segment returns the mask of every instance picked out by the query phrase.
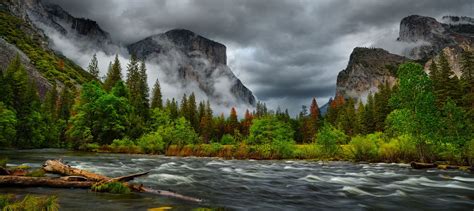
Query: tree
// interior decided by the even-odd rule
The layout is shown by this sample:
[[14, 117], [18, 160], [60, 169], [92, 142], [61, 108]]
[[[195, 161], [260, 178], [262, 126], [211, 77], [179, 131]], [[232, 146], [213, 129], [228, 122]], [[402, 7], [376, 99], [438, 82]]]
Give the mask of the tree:
[[433, 76], [432, 80], [434, 92], [436, 96], [436, 102], [437, 106], [441, 109], [444, 105], [448, 97], [450, 97], [457, 102], [460, 100], [460, 93], [458, 79], [454, 74], [450, 67], [450, 65], [443, 51], [441, 51], [439, 58], [439, 65], [438, 70], [436, 74], [432, 74]]
[[288, 142], [293, 143], [293, 134], [294, 132], [289, 124], [279, 120], [273, 115], [263, 117], [256, 119], [254, 119], [251, 127], [250, 128], [250, 134], [248, 139], [250, 143], [255, 144], [270, 144], [276, 142]]
[[[85, 143], [91, 143], [110, 144], [113, 140], [122, 138], [129, 127], [129, 115], [131, 112], [131, 108], [127, 98], [117, 96], [112, 93], [106, 93], [97, 82], [91, 82], [83, 85], [79, 101], [77, 103], [74, 108], [76, 114], [71, 119], [71, 127], [68, 129], [67, 133], [74, 146], [76, 148]], [[121, 83], [117, 83], [115, 90], [117, 90]]]
[[194, 92], [192, 92], [188, 99], [187, 103], [187, 107], [186, 112], [187, 112], [185, 116], [191, 124], [192, 127], [196, 130], [198, 130], [199, 126], [199, 120], [197, 114], [198, 113], [197, 109], [196, 100]]
[[140, 88], [140, 92], [142, 101], [141, 102], [142, 104], [140, 108], [141, 111], [139, 112], [143, 117], [146, 120], [150, 119], [149, 118], [149, 109], [150, 105], [149, 98], [149, 89], [147, 80], [146, 65], [144, 60], [142, 60], [140, 64], [140, 82], [139, 84]]
[[359, 103], [357, 107], [356, 114], [355, 124], [354, 131], [355, 134], [364, 134], [362, 135], [368, 134], [368, 133], [365, 120], [365, 109], [364, 105], [360, 100]]
[[247, 109], [244, 116], [244, 119], [241, 123], [241, 131], [242, 135], [247, 136], [248, 136], [250, 131], [249, 131], [252, 124], [253, 116], [249, 111], [248, 109]]
[[181, 100], [179, 112], [179, 116], [182, 117], [186, 118], [188, 113], [188, 103], [187, 101], [188, 99], [186, 94], [183, 94], [182, 100]]
[[6, 96], [3, 96], [4, 104], [10, 109], [14, 109], [17, 117], [16, 132], [17, 132], [16, 139], [12, 144], [17, 147], [28, 148], [40, 147], [44, 143], [44, 139], [45, 130], [40, 111], [40, 101], [34, 84], [28, 77], [28, 75], [21, 62], [19, 55], [17, 55], [11, 62], [5, 71], [5, 75], [3, 80], [5, 89], [7, 90]]
[[474, 120], [474, 53], [471, 51], [465, 50], [462, 55], [461, 62], [461, 70], [462, 74], [460, 82], [461, 86], [461, 90], [464, 94], [462, 97], [461, 106], [465, 109], [467, 113], [467, 117]]
[[117, 82], [122, 80], [121, 67], [120, 62], [118, 58], [118, 56], [116, 53], [115, 59], [112, 65], [109, 69], [104, 82], [103, 86], [106, 91], [110, 91], [115, 85]]
[[385, 127], [385, 120], [387, 116], [392, 110], [389, 104], [389, 100], [392, 93], [392, 90], [387, 81], [386, 83], [382, 84], [379, 85], [378, 89], [379, 89], [377, 93], [375, 93], [374, 98], [374, 109], [373, 114], [374, 114], [373, 118], [374, 122], [374, 130], [377, 131], [383, 131]]
[[14, 112], [6, 108], [6, 107], [1, 101], [0, 104], [0, 147], [8, 147], [12, 145], [11, 141], [16, 139], [16, 127], [17, 121], [16, 116]]
[[93, 76], [95, 77], [93, 78], [99, 79], [99, 74], [98, 61], [96, 55], [97, 54], [94, 54], [88, 67], [88, 72]]
[[324, 156], [332, 158], [332, 157], [336, 156], [340, 149], [340, 145], [346, 143], [348, 139], [348, 137], [341, 131], [334, 127], [326, 121], [323, 125], [315, 138], [315, 142], [319, 147], [319, 148]]
[[398, 90], [394, 93], [390, 99], [390, 105], [396, 109], [387, 117], [387, 121], [391, 130], [401, 135], [406, 134], [410, 135], [415, 139], [419, 152], [420, 160], [427, 161], [431, 160], [428, 148], [428, 144], [436, 140], [437, 133], [439, 132], [439, 116], [435, 104], [435, 97], [432, 91], [432, 85], [431, 81], [424, 71], [421, 65], [413, 63], [406, 63], [401, 65], [398, 70], [399, 84]]
[[369, 93], [367, 100], [367, 103], [365, 107], [364, 113], [364, 117], [365, 127], [367, 134], [375, 132], [375, 115], [374, 113], [375, 109], [375, 105], [374, 98], [372, 94], [373, 93]]
[[355, 134], [354, 130], [356, 123], [354, 120], [356, 119], [355, 107], [355, 103], [353, 99], [349, 98], [344, 105], [339, 108], [338, 115], [336, 121], [337, 128], [338, 128], [344, 131], [344, 133], [350, 136], [356, 135]]
[[226, 130], [225, 130], [227, 134], [235, 135], [237, 130], [240, 134], [239, 125], [239, 121], [237, 115], [237, 113], [235, 107], [232, 107], [230, 113], [229, 117], [227, 121], [226, 128]]
[[152, 109], [157, 108], [161, 109], [163, 108], [163, 104], [161, 90], [160, 86], [159, 79], [157, 79], [154, 86], [153, 91], [151, 103], [151, 107]]

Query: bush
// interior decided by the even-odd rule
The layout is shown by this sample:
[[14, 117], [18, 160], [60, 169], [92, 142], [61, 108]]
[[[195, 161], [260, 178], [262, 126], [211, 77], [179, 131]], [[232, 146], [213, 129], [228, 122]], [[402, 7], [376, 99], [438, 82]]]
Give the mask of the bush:
[[86, 143], [88, 144], [84, 144], [79, 147], [79, 150], [93, 152], [98, 152], [100, 148], [100, 145], [97, 143]]
[[295, 148], [295, 144], [291, 141], [276, 141], [271, 144], [273, 154], [273, 158], [277, 158], [284, 159], [292, 158], [294, 154]]
[[467, 163], [472, 166], [474, 165], [474, 139], [472, 139], [472, 140], [466, 143], [464, 151], [464, 156], [467, 160]]
[[221, 139], [220, 143], [224, 145], [232, 145], [236, 143], [236, 142], [233, 136], [229, 134], [224, 134]]
[[322, 156], [328, 158], [332, 158], [336, 156], [340, 150], [340, 148], [339, 144], [341, 144], [345, 143], [348, 138], [348, 136], [346, 135], [341, 131], [337, 129], [330, 124], [329, 123], [325, 123], [321, 129], [320, 128], [319, 132], [315, 138], [315, 142], [319, 147]]
[[407, 161], [411, 161], [416, 160], [417, 154], [416, 143], [410, 135], [402, 135], [395, 138], [392, 138], [389, 142], [381, 144], [379, 148], [379, 155], [382, 160], [392, 162]]
[[123, 184], [124, 183], [116, 182], [109, 182], [111, 183], [107, 183], [95, 184], [91, 187], [92, 191], [99, 192], [104, 192], [120, 194], [126, 194], [130, 193], [130, 189]]
[[194, 130], [189, 122], [184, 118], [182, 117], [169, 124], [160, 126], [157, 131], [162, 137], [166, 147], [172, 144], [177, 145], [180, 147], [184, 146], [188, 144], [193, 144], [197, 142], [198, 136]]
[[156, 132], [155, 132], [144, 135], [137, 140], [137, 144], [141, 149], [144, 153], [149, 153], [154, 154], [163, 153], [164, 151], [164, 144], [162, 136]]
[[352, 158], [356, 160], [357, 161], [372, 161], [377, 159], [378, 153], [378, 148], [377, 143], [380, 143], [384, 141], [380, 139], [380, 133], [375, 133], [377, 134], [370, 134], [366, 136], [359, 136], [353, 137], [350, 143], [349, 142], [350, 151], [352, 155]]
[[115, 139], [110, 146], [112, 151], [114, 152], [131, 153], [137, 153], [141, 152], [139, 147], [131, 140], [129, 138], [125, 138], [123, 139]]
[[55, 211], [59, 210], [58, 198], [55, 196], [38, 196], [26, 195], [22, 200], [20, 199], [17, 200], [15, 196], [11, 194], [6, 195], [0, 195], [0, 209], [3, 210], [42, 210]]

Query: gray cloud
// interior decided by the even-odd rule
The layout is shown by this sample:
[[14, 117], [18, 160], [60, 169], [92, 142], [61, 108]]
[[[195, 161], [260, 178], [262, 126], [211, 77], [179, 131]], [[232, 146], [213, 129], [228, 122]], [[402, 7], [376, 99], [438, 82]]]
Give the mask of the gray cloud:
[[317, 97], [320, 105], [324, 104], [330, 96], [334, 94], [337, 73], [345, 67], [351, 51], [355, 46], [378, 46], [390, 49], [394, 45], [389, 41], [397, 38], [399, 21], [404, 17], [413, 14], [425, 15], [439, 18], [444, 15], [455, 15], [474, 16], [474, 3], [470, 0], [421, 0], [417, 1], [401, 0], [378, 1], [374, 0], [242, 0], [201, 0], [197, 1], [175, 0], [136, 0], [132, 1], [126, 0], [49, 0], [60, 5], [75, 16], [89, 18], [97, 21], [103, 29], [109, 32], [114, 40], [125, 44], [134, 42], [153, 34], [161, 33], [174, 28], [185, 28], [224, 44], [228, 47], [229, 65], [238, 77], [261, 99], [276, 107], [275, 103], [281, 104], [282, 108], [288, 107], [293, 114], [297, 113], [302, 103], [309, 104], [311, 97]]

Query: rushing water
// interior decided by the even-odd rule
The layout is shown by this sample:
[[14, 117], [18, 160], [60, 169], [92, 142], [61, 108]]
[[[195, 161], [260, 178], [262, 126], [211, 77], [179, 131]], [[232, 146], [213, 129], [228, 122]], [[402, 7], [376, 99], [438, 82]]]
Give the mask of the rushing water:
[[451, 170], [414, 170], [405, 164], [356, 164], [345, 162], [283, 161], [225, 160], [214, 158], [200, 158], [190, 157], [186, 158], [140, 155], [80, 153], [54, 150], [34, 150], [32, 151], [0, 151], [0, 157], [8, 157], [10, 166], [24, 164], [39, 168], [46, 159], [61, 158], [72, 166], [92, 171], [112, 177], [149, 170], [150, 174], [133, 181], [159, 189], [171, 190], [186, 195], [202, 198], [203, 202], [195, 203], [147, 194], [137, 194], [121, 195], [102, 193], [96, 193], [82, 189], [19, 188], [7, 187], [0, 187], [0, 193], [32, 194], [54, 194], [59, 196], [60, 205], [63, 210], [145, 210], [149, 208], [168, 207], [186, 210], [197, 207], [254, 210], [321, 210], [325, 209], [352, 210], [407, 210], [474, 210], [474, 174]]

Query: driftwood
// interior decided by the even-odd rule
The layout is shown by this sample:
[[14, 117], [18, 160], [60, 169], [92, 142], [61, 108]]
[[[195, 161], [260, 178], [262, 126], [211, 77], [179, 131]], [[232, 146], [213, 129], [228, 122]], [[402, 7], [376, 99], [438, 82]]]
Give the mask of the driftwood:
[[141, 184], [131, 184], [127, 182], [136, 178], [147, 174], [150, 172], [143, 172], [112, 178], [84, 170], [72, 167], [63, 163], [59, 160], [47, 160], [43, 166], [43, 170], [48, 173], [63, 175], [63, 177], [56, 178], [46, 177], [37, 177], [15, 176], [11, 174], [14, 172], [5, 169], [5, 174], [9, 172], [9, 176], [0, 176], [0, 186], [11, 186], [34, 187], [39, 186], [43, 187], [62, 188], [90, 188], [95, 184], [115, 182], [120, 182], [122, 183], [131, 190], [135, 192], [139, 192], [155, 194], [163, 196], [176, 198], [194, 202], [201, 202], [202, 200], [197, 198], [186, 196], [168, 191], [160, 190], [156, 190], [151, 188], [145, 187]]
[[423, 169], [432, 168], [436, 168], [438, 165], [434, 163], [425, 163], [415, 162], [411, 162], [410, 164], [412, 168], [417, 169]]
[[14, 176], [0, 176], [0, 185], [6, 186], [10, 186], [33, 187], [37, 187], [41, 186], [41, 187], [64, 188], [90, 188], [95, 182], [89, 181], [69, 181], [63, 180], [59, 178], [39, 177]]
[[53, 173], [70, 176], [82, 177], [95, 182], [100, 183], [117, 182], [121, 182], [133, 191], [136, 192], [141, 192], [155, 194], [163, 196], [176, 198], [189, 201], [196, 202], [201, 202], [202, 200], [197, 198], [186, 196], [168, 191], [160, 190], [156, 190], [151, 188], [145, 187], [141, 184], [130, 184], [126, 182], [134, 179], [134, 178], [148, 174], [150, 172], [145, 172], [132, 174], [124, 176], [113, 178], [98, 174], [72, 167], [63, 163], [59, 160], [47, 160], [43, 166], [43, 168], [46, 172]]

